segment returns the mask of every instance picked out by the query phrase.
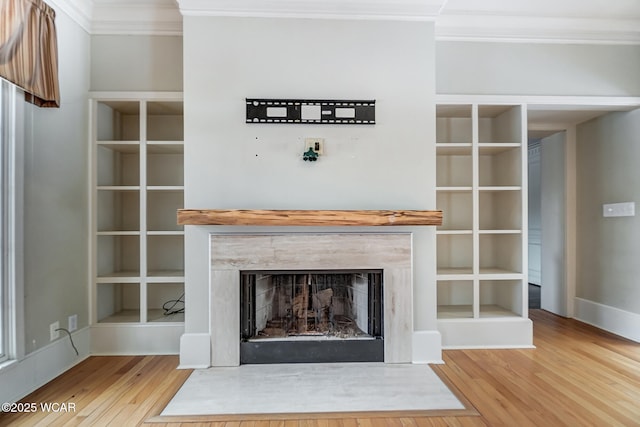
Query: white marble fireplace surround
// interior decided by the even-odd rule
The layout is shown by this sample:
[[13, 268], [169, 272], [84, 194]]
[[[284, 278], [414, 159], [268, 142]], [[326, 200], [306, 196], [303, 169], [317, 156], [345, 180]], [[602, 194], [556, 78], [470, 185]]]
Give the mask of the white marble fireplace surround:
[[281, 234], [210, 234], [210, 308], [211, 366], [238, 366], [240, 359], [240, 270], [302, 270], [383, 269], [384, 331], [384, 363], [412, 363], [413, 312], [412, 291], [412, 234], [407, 233], [285, 233]]

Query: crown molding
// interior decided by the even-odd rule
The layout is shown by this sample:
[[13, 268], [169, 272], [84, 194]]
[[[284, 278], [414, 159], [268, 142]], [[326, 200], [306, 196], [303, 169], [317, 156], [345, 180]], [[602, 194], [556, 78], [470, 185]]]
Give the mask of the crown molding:
[[[637, 13], [615, 18], [581, 17], [562, 18], [531, 15], [511, 15], [498, 13], [495, 5], [470, 0], [466, 3], [458, 1], [457, 9], [449, 11], [448, 0], [102, 0], [45, 0], [58, 12], [64, 12], [90, 34], [182, 35], [182, 16], [280, 17], [290, 18], [399, 20], [410, 21], [434, 21], [436, 40], [448, 41], [613, 44], [640, 44], [640, 20]], [[480, 10], [483, 4], [488, 7]]]
[[64, 12], [90, 34], [95, 35], [109, 34], [130, 35], [182, 35], [182, 17], [175, 0], [44, 0], [58, 11]]
[[321, 19], [356, 19], [389, 20], [432, 21], [438, 16], [446, 0], [311, 0], [177, 0], [182, 14], [186, 16], [215, 16], [248, 17], [310, 18]]
[[57, 16], [61, 12], [63, 12], [84, 29], [87, 33], [91, 33], [91, 20], [93, 4], [93, 0], [45, 0], [56, 12]]
[[636, 19], [563, 18], [491, 15], [455, 15], [451, 14], [438, 17], [435, 26], [436, 40], [507, 42], [564, 43], [603, 44], [640, 44], [640, 20]]

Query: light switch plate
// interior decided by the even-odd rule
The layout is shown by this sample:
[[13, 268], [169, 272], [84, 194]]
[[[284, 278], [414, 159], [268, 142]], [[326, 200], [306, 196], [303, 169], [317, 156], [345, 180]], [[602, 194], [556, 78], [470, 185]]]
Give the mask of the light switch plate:
[[318, 155], [322, 155], [323, 153], [324, 138], [305, 138], [305, 152], [309, 149], [311, 149], [317, 153]]
[[624, 203], [603, 204], [603, 217], [618, 217], [635, 216], [635, 202], [622, 202]]

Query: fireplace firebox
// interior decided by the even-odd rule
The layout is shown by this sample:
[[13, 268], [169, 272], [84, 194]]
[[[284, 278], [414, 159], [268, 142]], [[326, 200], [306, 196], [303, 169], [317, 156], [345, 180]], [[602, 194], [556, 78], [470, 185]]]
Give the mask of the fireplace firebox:
[[384, 348], [383, 337], [384, 323], [382, 270], [310, 270], [306, 271], [242, 271], [240, 283], [240, 364], [276, 363], [353, 362], [384, 362]]

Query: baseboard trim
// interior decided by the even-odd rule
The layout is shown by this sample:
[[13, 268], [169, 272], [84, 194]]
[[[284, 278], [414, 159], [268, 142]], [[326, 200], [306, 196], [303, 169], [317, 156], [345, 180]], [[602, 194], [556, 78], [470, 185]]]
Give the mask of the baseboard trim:
[[59, 339], [27, 355], [22, 359], [11, 364], [0, 370], [0, 402], [15, 402], [23, 398], [84, 360], [89, 356], [90, 328], [86, 327], [72, 333], [73, 341], [78, 351], [78, 356], [72, 347], [67, 334], [62, 334]]
[[456, 345], [452, 345], [450, 346], [443, 346], [443, 350], [497, 350], [520, 349], [534, 349], [537, 348], [533, 345], [473, 345], [469, 346], [465, 345], [460, 346]]
[[211, 337], [209, 333], [184, 333], [180, 339], [180, 360], [179, 369], [192, 369], [207, 368], [211, 366]]
[[179, 347], [180, 337], [184, 332], [184, 324], [118, 324], [99, 324], [91, 327], [91, 355], [174, 355], [179, 354]]
[[640, 314], [630, 312], [614, 307], [588, 300], [576, 297], [575, 300], [575, 313], [574, 318], [583, 322], [615, 334], [640, 343], [640, 330], [638, 326], [640, 323]]
[[456, 319], [438, 319], [438, 328], [442, 336], [442, 349], [486, 349], [533, 348], [533, 324], [530, 319], [516, 316], [507, 318]]
[[412, 357], [412, 363], [417, 364], [441, 364], [445, 362], [442, 359], [442, 338], [439, 331], [414, 331], [413, 334]]

